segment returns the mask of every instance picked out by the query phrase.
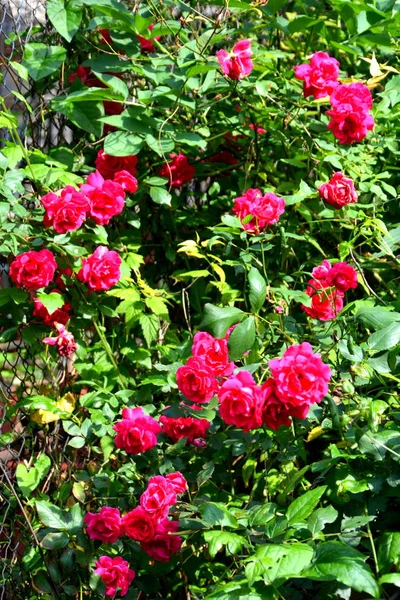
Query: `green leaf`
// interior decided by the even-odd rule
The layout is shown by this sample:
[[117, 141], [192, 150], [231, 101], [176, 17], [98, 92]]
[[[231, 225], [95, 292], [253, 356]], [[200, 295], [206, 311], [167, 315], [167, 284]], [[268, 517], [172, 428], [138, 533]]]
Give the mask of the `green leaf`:
[[219, 307], [209, 303], [206, 303], [204, 309], [204, 316], [203, 320], [200, 324], [199, 329], [207, 331], [218, 338], [224, 338], [229, 327], [242, 321], [246, 316], [244, 312], [234, 307]]
[[51, 532], [44, 537], [41, 542], [42, 547], [51, 550], [57, 550], [65, 547], [69, 543], [69, 538], [67, 534], [63, 532]]
[[224, 547], [226, 547], [226, 551], [228, 555], [233, 555], [240, 551], [242, 547], [246, 544], [246, 539], [242, 536], [233, 533], [221, 531], [207, 531], [203, 533], [205, 541], [209, 544], [209, 553], [212, 558]]
[[182, 144], [195, 147], [200, 149], [205, 150], [207, 146], [207, 142], [197, 133], [186, 132], [184, 133], [180, 133], [175, 136], [176, 142]]
[[24, 52], [22, 60], [22, 65], [27, 68], [28, 71], [31, 78], [37, 81], [53, 73], [59, 69], [66, 58], [66, 50], [61, 46], [50, 46], [40, 43], [27, 43], [24, 47]]
[[294, 543], [285, 545], [267, 544], [260, 546], [246, 567], [246, 575], [250, 583], [263, 578], [268, 584], [278, 579], [288, 579], [292, 577], [298, 577], [307, 566], [311, 563], [314, 553], [313, 548], [305, 543]]
[[78, 127], [98, 137], [102, 136], [102, 131], [103, 127], [102, 123], [97, 120], [104, 115], [104, 107], [103, 102], [93, 102], [95, 101], [78, 103], [57, 100], [53, 100], [51, 105], [54, 110], [63, 114], [74, 124]]
[[394, 585], [398, 587], [400, 587], [400, 573], [389, 573], [391, 574], [382, 575], [384, 576], [380, 577], [379, 582], [382, 586], [382, 584], [387, 584]]
[[163, 157], [168, 153], [169, 153], [174, 149], [175, 145], [173, 140], [167, 138], [163, 138], [159, 139], [150, 134], [147, 134], [145, 140], [149, 147], [160, 156]]
[[370, 349], [378, 351], [383, 350], [387, 350], [397, 345], [400, 341], [400, 323], [395, 322], [376, 332], [369, 337], [367, 342]]
[[118, 77], [114, 75], [110, 74], [106, 74], [100, 73], [93, 71], [93, 75], [94, 75], [102, 82], [107, 85], [112, 92], [115, 97], [123, 100], [127, 100], [129, 96], [129, 90], [125, 82]]
[[230, 361], [235, 361], [240, 359], [246, 351], [250, 350], [254, 343], [255, 339], [255, 323], [254, 316], [250, 316], [241, 323], [237, 325], [230, 335], [228, 341], [229, 355]]
[[249, 511], [249, 524], [253, 527], [263, 526], [270, 521], [275, 518], [276, 508], [277, 510], [277, 505], [273, 503], [267, 503], [262, 505], [257, 506], [253, 506]]
[[38, 511], [39, 517], [43, 524], [57, 530], [64, 530], [71, 534], [77, 533], [83, 527], [83, 516], [80, 508], [78, 504], [75, 504], [70, 510], [63, 510], [47, 501], [37, 500], [36, 503], [36, 507]]
[[139, 318], [139, 322], [141, 326], [143, 333], [145, 339], [148, 347], [150, 347], [152, 343], [158, 338], [159, 324], [159, 320], [157, 316], [153, 314], [149, 314], [143, 313]]
[[83, 437], [77, 436], [75, 437], [74, 437], [69, 440], [67, 445], [72, 447], [75, 448], [82, 448], [85, 444], [85, 440]]
[[199, 488], [202, 485], [211, 478], [214, 472], [215, 468], [215, 464], [211, 461], [207, 463], [206, 463], [202, 466], [202, 470], [198, 473], [197, 478], [197, 484]]
[[338, 511], [331, 506], [324, 508], [320, 508], [314, 511], [308, 519], [307, 522], [307, 526], [310, 532], [314, 535], [319, 532], [323, 530], [326, 524], [335, 522], [338, 516]]
[[328, 542], [320, 544], [317, 548], [315, 559], [313, 563], [302, 575], [311, 579], [319, 581], [337, 581], [359, 592], [364, 592], [375, 598], [379, 598], [380, 594], [378, 585], [369, 566], [365, 564], [365, 557], [362, 553], [347, 545], [337, 542]]
[[114, 156], [128, 156], [137, 154], [140, 151], [144, 144], [143, 139], [136, 135], [128, 132], [120, 131], [110, 133], [105, 139], [104, 144], [104, 153]]
[[28, 293], [19, 288], [4, 288], [0, 290], [0, 306], [4, 305], [11, 301], [18, 305], [26, 302], [29, 296]]
[[206, 502], [200, 506], [199, 510], [202, 517], [205, 522], [212, 526], [219, 525], [222, 527], [238, 528], [238, 523], [236, 519], [222, 503], [210, 502]]
[[80, 0], [47, 0], [47, 14], [50, 21], [60, 35], [70, 42], [78, 30], [80, 26], [82, 18], [82, 6]]
[[158, 187], [150, 187], [149, 194], [150, 192], [150, 196], [154, 202], [161, 205], [165, 205], [170, 206], [172, 197], [170, 193], [164, 188]]
[[386, 532], [379, 538], [378, 555], [378, 562], [381, 573], [386, 573], [390, 572], [394, 565], [400, 564], [400, 532]]
[[60, 308], [64, 305], [64, 299], [62, 295], [58, 293], [54, 292], [47, 294], [43, 292], [38, 292], [37, 295], [38, 300], [44, 305], [50, 314], [52, 314], [56, 310]]
[[22, 492], [26, 497], [30, 497], [33, 492], [48, 473], [51, 465], [51, 460], [47, 455], [43, 454], [34, 461], [34, 465], [28, 470], [25, 464], [19, 463], [16, 470], [16, 476], [18, 485]]
[[258, 313], [264, 304], [266, 297], [266, 283], [264, 279], [257, 269], [253, 267], [251, 267], [248, 278], [249, 280], [249, 294], [250, 304], [253, 312]]
[[317, 505], [320, 499], [326, 490], [328, 486], [322, 486], [311, 490], [310, 490], [292, 502], [287, 511], [286, 516], [289, 525], [291, 525], [302, 522], [309, 517]]

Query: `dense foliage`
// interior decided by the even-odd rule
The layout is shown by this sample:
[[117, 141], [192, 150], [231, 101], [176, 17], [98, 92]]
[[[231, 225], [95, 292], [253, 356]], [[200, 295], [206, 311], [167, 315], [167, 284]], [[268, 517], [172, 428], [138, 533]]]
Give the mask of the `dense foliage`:
[[[0, 155], [1, 256], [7, 264], [10, 286], [0, 290], [0, 334], [3, 342], [20, 338], [41, 359], [47, 380], [39, 394], [26, 397], [18, 386], [4, 401], [8, 418], [23, 424], [25, 461], [8, 465], [24, 512], [18, 514], [20, 537], [26, 539], [21, 555], [26, 598], [93, 598], [97, 597], [215, 599], [397, 598], [400, 550], [399, 508], [400, 408], [398, 397], [400, 336], [398, 186], [400, 79], [398, 57], [400, 6], [396, 0], [217, 1], [212, 5], [189, 1], [47, 0], [47, 14], [53, 28], [44, 40], [40, 27], [9, 67], [26, 83], [14, 95], [29, 118], [22, 136], [20, 113], [10, 110], [10, 98], [1, 99], [0, 125], [5, 133]], [[71, 140], [43, 152], [33, 145], [35, 125], [60, 114], [72, 132]], [[0, 445], [20, 443], [21, 428], [2, 433]], [[32, 104], [28, 88], [43, 100]]]

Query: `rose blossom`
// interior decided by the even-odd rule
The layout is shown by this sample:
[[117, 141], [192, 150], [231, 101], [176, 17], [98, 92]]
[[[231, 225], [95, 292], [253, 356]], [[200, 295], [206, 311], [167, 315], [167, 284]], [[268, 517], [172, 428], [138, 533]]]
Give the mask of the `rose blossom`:
[[161, 427], [157, 421], [143, 412], [142, 408], [138, 407], [134, 408], [124, 408], [122, 411], [122, 420], [116, 423], [113, 428], [117, 433], [115, 440], [116, 447], [124, 449], [128, 454], [137, 454], [145, 452], [157, 445], [157, 434], [161, 432]]
[[[33, 316], [37, 317], [41, 319], [45, 325], [52, 327], [54, 326], [55, 322], [66, 325], [70, 318], [69, 312], [73, 307], [68, 303], [64, 303], [62, 307], [57, 309], [50, 313], [43, 303], [37, 298], [33, 298], [34, 305]], [[50, 292], [60, 294], [62, 293], [57, 289], [54, 289]]]
[[140, 504], [157, 522], [167, 517], [170, 507], [176, 503], [177, 497], [175, 487], [164, 476], [159, 475], [151, 478], [148, 483], [147, 488], [140, 497]]
[[339, 71], [339, 62], [328, 54], [320, 51], [313, 54], [309, 64], [303, 64], [295, 66], [295, 77], [304, 81], [304, 97], [312, 95], [317, 99], [329, 96], [338, 85]]
[[358, 197], [353, 180], [347, 177], [341, 172], [336, 172], [331, 178], [329, 182], [322, 184], [318, 189], [320, 197], [335, 208], [339, 209], [348, 204], [357, 202]]
[[260, 427], [262, 423], [262, 412], [263, 398], [261, 386], [257, 386], [250, 372], [246, 371], [240, 371], [223, 383], [218, 392], [218, 396], [220, 403], [220, 416], [226, 424], [235, 426], [246, 432]]
[[61, 192], [59, 196], [52, 192], [41, 197], [41, 202], [45, 210], [45, 214], [43, 222], [46, 227], [52, 226], [57, 233], [64, 233], [78, 229], [86, 219], [87, 214], [90, 209], [90, 204], [88, 199], [80, 192], [72, 186], [66, 186]]
[[170, 473], [166, 475], [166, 479], [170, 482], [174, 489], [177, 495], [180, 495], [185, 493], [187, 489], [187, 482], [184, 476], [178, 471], [176, 472]]
[[253, 55], [250, 40], [245, 39], [240, 41], [235, 44], [230, 54], [222, 49], [217, 52], [217, 58], [223, 72], [226, 75], [233, 80], [239, 80], [249, 75], [253, 68], [253, 63], [250, 57]]
[[318, 266], [313, 268], [312, 273], [312, 278], [324, 283], [327, 281], [328, 275], [332, 267], [330, 262], [327, 260], [323, 260], [323, 262]]
[[75, 353], [77, 346], [73, 334], [67, 331], [65, 326], [59, 323], [55, 322], [54, 325], [58, 332], [57, 336], [53, 338], [51, 337], [47, 337], [43, 339], [43, 342], [48, 345], [52, 345], [56, 346], [57, 352], [62, 356], [70, 356], [74, 351]]
[[90, 539], [95, 540], [110, 544], [114, 543], [120, 536], [122, 532], [122, 523], [119, 509], [110, 507], [102, 507], [98, 513], [94, 513], [88, 512], [85, 516], [83, 520], [87, 527], [86, 532]]
[[168, 178], [171, 186], [177, 188], [182, 186], [183, 184], [191, 181], [195, 175], [195, 168], [188, 163], [188, 158], [181, 153], [177, 155], [173, 154], [169, 155], [172, 160], [163, 165], [159, 170], [159, 176]]
[[334, 264], [330, 271], [329, 271], [327, 280], [329, 285], [334, 287], [340, 292], [344, 293], [351, 289], [355, 289], [358, 285], [358, 278], [356, 270], [350, 265], [344, 262], [339, 262]]
[[132, 539], [141, 542], [150, 541], [154, 536], [156, 527], [156, 523], [151, 515], [140, 506], [138, 506], [123, 516], [122, 521], [122, 529], [123, 533]]
[[277, 430], [282, 426], [289, 427], [291, 424], [290, 405], [286, 405], [281, 399], [277, 397], [275, 389], [275, 383], [273, 378], [269, 378], [262, 386], [262, 390], [264, 395], [264, 402], [262, 412], [262, 423], [272, 430]]
[[274, 359], [269, 362], [269, 366], [276, 385], [276, 394], [282, 401], [295, 407], [306, 404], [319, 403], [328, 392], [328, 383], [331, 377], [331, 371], [328, 365], [322, 362], [320, 354], [314, 354], [311, 345], [307, 342], [303, 342], [302, 344], [290, 346], [285, 352], [281, 359]]
[[115, 174], [120, 171], [128, 171], [132, 176], [136, 176], [136, 167], [138, 160], [137, 156], [135, 155], [120, 157], [112, 156], [104, 153], [104, 150], [100, 149], [98, 153], [95, 162], [95, 167], [105, 179], [113, 179]]
[[78, 273], [77, 276], [80, 281], [87, 284], [90, 289], [97, 292], [109, 289], [119, 281], [121, 275], [120, 268], [122, 261], [118, 254], [114, 251], [109, 251], [107, 247], [103, 246], [99, 246], [92, 255], [85, 259], [82, 259], [82, 267]]
[[374, 118], [369, 112], [372, 107], [372, 97], [370, 91], [364, 84], [359, 82], [350, 84], [337, 86], [329, 99], [333, 108], [326, 113], [332, 117], [328, 127], [341, 144], [351, 144], [362, 141], [370, 130], [374, 128]]
[[44, 249], [40, 251], [28, 251], [17, 256], [10, 265], [9, 273], [12, 281], [19, 287], [23, 287], [29, 290], [37, 290], [46, 287], [53, 279], [57, 266], [54, 256], [51, 251]]
[[249, 127], [253, 132], [254, 130], [257, 134], [262, 135], [266, 133], [266, 129], [261, 126], [263, 125], [259, 124], [256, 124], [256, 127], [252, 122], [250, 125], [249, 123]]
[[194, 439], [206, 437], [205, 436], [210, 426], [210, 422], [205, 419], [199, 419], [192, 417], [183, 417], [173, 418], [162, 415], [159, 420], [163, 427], [162, 431], [174, 442], [176, 442], [183, 438], [187, 438], [186, 443], [194, 443]]
[[210, 400], [216, 392], [217, 388], [217, 382], [213, 371], [207, 364], [197, 357], [190, 357], [185, 366], [179, 367], [176, 373], [176, 379], [179, 390], [185, 397], [193, 402], [200, 403], [204, 403]]
[[105, 225], [109, 223], [112, 217], [121, 213], [124, 207], [125, 194], [121, 185], [113, 181], [104, 179], [100, 173], [97, 171], [88, 176], [85, 184], [81, 184], [81, 190], [89, 200], [90, 204], [89, 216], [98, 224]]
[[105, 595], [114, 598], [119, 588], [120, 592], [120, 597], [125, 596], [128, 592], [129, 585], [131, 584], [136, 575], [134, 571], [129, 568], [129, 563], [119, 556], [112, 558], [108, 556], [101, 556], [97, 561], [95, 565], [96, 568], [94, 572], [97, 575], [101, 577], [105, 585]]
[[326, 321], [333, 320], [343, 308], [343, 294], [339, 291], [331, 287], [327, 287], [326, 283], [322, 283], [321, 281], [311, 279], [308, 283], [305, 293], [312, 298], [312, 303], [310, 307], [303, 305], [300, 306], [311, 318], [318, 319], [322, 321]]
[[157, 527], [154, 538], [150, 541], [141, 543], [141, 547], [150, 557], [159, 562], [168, 562], [174, 554], [176, 554], [180, 550], [182, 543], [182, 537], [175, 535], [171, 535], [171, 533], [176, 533], [179, 529], [179, 525], [178, 521], [169, 521], [168, 519], [164, 519]]
[[[267, 225], [271, 225], [277, 223], [280, 217], [285, 211], [285, 200], [272, 193], [267, 193], [263, 195], [259, 189], [249, 189], [243, 195], [235, 199], [233, 208], [233, 212], [242, 222], [243, 228], [251, 233], [260, 233]], [[242, 221], [250, 215], [254, 216], [251, 220], [245, 223]]]
[[132, 194], [136, 192], [138, 188], [138, 184], [137, 179], [126, 170], [122, 170], [115, 173], [114, 178], [114, 182], [119, 184], [122, 188], [125, 191]]
[[192, 355], [200, 358], [206, 365], [212, 369], [216, 377], [222, 377], [231, 375], [235, 367], [234, 363], [229, 361], [228, 350], [228, 344], [226, 339], [221, 339], [215, 338], [207, 332], [199, 332], [195, 334], [193, 341], [192, 350]]
[[[140, 35], [138, 35], [136, 36], [140, 44], [142, 53], [143, 52], [147, 52], [151, 53], [155, 52], [155, 48], [151, 38], [146, 38]], [[151, 32], [154, 27], [155, 24], [150, 24], [147, 29]], [[161, 36], [156, 36], [154, 39], [158, 41], [161, 39]]]

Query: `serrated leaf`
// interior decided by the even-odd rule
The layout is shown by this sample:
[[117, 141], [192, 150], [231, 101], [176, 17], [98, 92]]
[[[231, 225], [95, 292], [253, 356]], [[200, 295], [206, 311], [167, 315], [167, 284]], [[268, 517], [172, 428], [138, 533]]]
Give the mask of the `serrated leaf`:
[[150, 196], [154, 202], [161, 205], [165, 205], [170, 206], [172, 197], [170, 193], [164, 188], [160, 187], [150, 187], [149, 194], [150, 192]]
[[246, 542], [246, 539], [242, 536], [230, 532], [220, 531], [208, 531], [203, 533], [205, 541], [209, 544], [209, 553], [212, 558], [225, 546], [228, 555], [233, 555], [240, 551], [243, 546]]
[[318, 533], [324, 529], [325, 525], [335, 522], [338, 516], [338, 511], [331, 506], [324, 508], [320, 508], [314, 511], [308, 519], [307, 522], [307, 526], [310, 532], [314, 535]]
[[199, 510], [203, 520], [212, 526], [218, 525], [222, 527], [238, 528], [238, 523], [236, 519], [229, 511], [224, 504], [220, 503], [212, 502], [207, 502], [200, 505]]
[[230, 335], [228, 340], [229, 358], [232, 362], [241, 359], [246, 351], [250, 350], [254, 343], [255, 339], [255, 321], [253, 316], [250, 316], [241, 323], [237, 325]]
[[323, 486], [310, 490], [292, 502], [287, 511], [286, 516], [289, 525], [302, 522], [310, 516], [327, 488], [327, 486]]
[[266, 297], [266, 283], [264, 279], [257, 269], [251, 267], [248, 278], [249, 280], [249, 294], [250, 304], [253, 312], [258, 313], [264, 304]]
[[70, 510], [63, 510], [47, 501], [37, 500], [36, 502], [36, 506], [40, 519], [44, 525], [53, 529], [60, 530], [64, 530], [72, 534], [76, 533], [83, 526], [83, 516], [80, 508], [78, 504], [75, 504]]
[[[288, 545], [266, 544], [258, 548], [254, 557], [254, 563], [252, 560], [246, 568], [246, 575], [252, 575], [252, 582], [259, 579], [263, 579], [269, 583], [279, 579], [286, 579], [299, 576], [306, 567], [310, 564], [314, 554], [312, 547], [306, 544], [296, 542]], [[250, 574], [250, 565], [256, 563], [255, 569]]]
[[153, 314], [148, 314], [144, 313], [140, 315], [139, 320], [147, 346], [151, 346], [152, 342], [158, 339], [159, 324], [159, 320], [157, 316]]
[[370, 349], [377, 351], [383, 350], [387, 350], [397, 345], [400, 341], [400, 322], [394, 322], [387, 326], [383, 329], [377, 331], [369, 337], [367, 342]]

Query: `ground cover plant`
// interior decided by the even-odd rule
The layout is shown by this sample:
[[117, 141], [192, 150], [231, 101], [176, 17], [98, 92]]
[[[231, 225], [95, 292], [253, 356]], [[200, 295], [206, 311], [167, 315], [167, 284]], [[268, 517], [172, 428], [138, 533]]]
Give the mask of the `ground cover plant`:
[[[2, 581], [6, 594], [20, 598], [237, 599], [398, 598], [400, 583], [399, 463], [400, 453], [399, 355], [400, 343], [398, 183], [400, 76], [398, 57], [400, 6], [395, 0], [216, 1], [212, 4], [188, 1], [47, 0], [48, 36], [39, 29], [7, 68], [25, 84], [11, 93], [29, 118], [23, 131], [21, 114], [3, 97], [0, 124], [4, 132], [0, 158], [1, 255], [5, 282], [0, 292], [0, 341], [20, 340], [38, 358], [43, 378], [33, 394], [16, 385], [1, 400], [2, 413], [13, 426], [2, 430], [0, 446], [19, 450], [19, 459], [6, 461], [7, 483], [1, 492], [13, 508], [12, 538], [19, 546], [17, 561], [3, 558], [14, 578]], [[35, 145], [35, 128], [58, 114], [68, 126], [64, 142], [44, 150]], [[4, 365], [2, 379], [13, 378]]]

